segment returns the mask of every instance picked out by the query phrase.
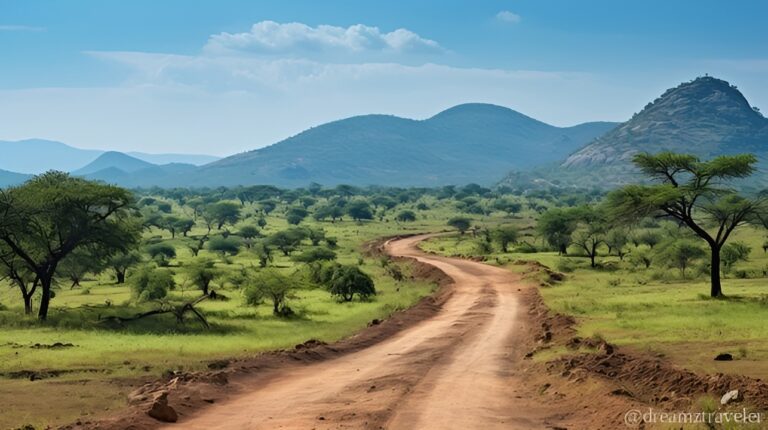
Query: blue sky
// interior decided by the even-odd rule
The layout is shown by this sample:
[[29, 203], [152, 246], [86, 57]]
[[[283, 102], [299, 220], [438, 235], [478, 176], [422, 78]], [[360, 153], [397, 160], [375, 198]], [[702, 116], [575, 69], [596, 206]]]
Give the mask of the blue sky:
[[0, 139], [49, 138], [82, 147], [157, 152], [198, 152], [224, 155], [264, 146], [320, 123], [357, 114], [382, 113], [423, 119], [460, 102], [486, 102], [504, 105], [558, 126], [593, 120], [623, 121], [666, 89], [707, 72], [739, 86], [751, 103], [768, 111], [768, 34], [763, 27], [768, 20], [768, 1], [546, 1], [542, 0], [408, 1], [196, 1], [192, 0], [72, 1], [0, 0]]

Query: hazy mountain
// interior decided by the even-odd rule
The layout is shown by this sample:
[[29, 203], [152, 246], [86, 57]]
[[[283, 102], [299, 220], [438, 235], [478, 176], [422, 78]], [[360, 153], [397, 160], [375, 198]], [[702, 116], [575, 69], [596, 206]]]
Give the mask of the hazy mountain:
[[31, 175], [22, 174], [8, 171], [4, 170], [0, 170], [0, 187], [6, 187], [20, 184], [30, 178], [31, 178]]
[[189, 164], [199, 166], [207, 164], [222, 159], [220, 157], [198, 154], [178, 154], [174, 153], [162, 154], [151, 154], [140, 152], [126, 152], [126, 154], [138, 159], [154, 164], [162, 165], [175, 163], [182, 164]]
[[128, 155], [120, 152], [110, 151], [102, 154], [92, 162], [79, 169], [72, 171], [72, 175], [84, 176], [108, 169], [115, 169], [125, 173], [129, 173], [155, 166], [153, 164]]
[[[665, 150], [690, 153], [706, 158], [722, 154], [753, 153], [757, 155], [762, 166], [768, 165], [768, 120], [752, 107], [738, 89], [725, 81], [711, 77], [701, 77], [670, 89], [630, 119], [569, 156], [559, 167], [540, 173], [541, 179], [580, 185], [616, 185], [638, 180], [637, 173], [631, 163], [632, 156], [639, 152], [657, 153]], [[514, 182], [515, 178], [532, 176], [515, 174], [506, 182]], [[757, 178], [760, 182], [766, 178]]]
[[35, 174], [42, 173], [48, 170], [54, 170], [69, 171], [77, 169], [95, 160], [104, 151], [80, 149], [72, 147], [60, 142], [38, 139], [30, 139], [18, 141], [0, 141], [0, 169]]
[[370, 184], [427, 186], [476, 182], [486, 184], [494, 183], [511, 169], [523, 169], [558, 160], [614, 127], [613, 123], [591, 123], [565, 128], [548, 125], [507, 108], [486, 104], [466, 104], [451, 108], [426, 120], [415, 120], [383, 115], [358, 116], [318, 126], [268, 147], [232, 156], [204, 166], [168, 185], [212, 186], [246, 184], [270, 184], [282, 186], [304, 186], [313, 181], [328, 185], [343, 183], [362, 185]]
[[[17, 141], [0, 141], [0, 169], [16, 172], [22, 172], [32, 174], [42, 173], [49, 170], [58, 170], [70, 172], [82, 168], [95, 160], [107, 151], [76, 148], [60, 142], [40, 139], [30, 139]], [[139, 152], [127, 153], [135, 158], [154, 164], [182, 163], [198, 165], [202, 165], [218, 160], [219, 157], [195, 154], [150, 154]]]

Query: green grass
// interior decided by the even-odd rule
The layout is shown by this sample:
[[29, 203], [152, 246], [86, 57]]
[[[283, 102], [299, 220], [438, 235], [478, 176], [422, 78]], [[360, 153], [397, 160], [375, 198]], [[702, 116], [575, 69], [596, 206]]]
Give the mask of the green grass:
[[[275, 318], [268, 303], [255, 307], [245, 306], [240, 292], [214, 281], [214, 290], [230, 297], [229, 301], [205, 301], [199, 305], [212, 325], [209, 331], [193, 320], [179, 326], [170, 315], [151, 317], [119, 326], [100, 324], [99, 316], [118, 314], [125, 316], [156, 307], [155, 303], [135, 304], [126, 285], [116, 285], [108, 273], [83, 282], [82, 287], [70, 290], [67, 283], [56, 290], [48, 322], [42, 324], [24, 315], [19, 291], [0, 283], [0, 373], [23, 371], [62, 370], [71, 372], [55, 378], [34, 381], [0, 378], [0, 400], [5, 406], [0, 418], [0, 429], [30, 423], [40, 427], [65, 423], [84, 415], [98, 414], [124, 404], [124, 394], [140, 381], [157, 377], [167, 370], [192, 370], [204, 368], [207, 361], [223, 358], [252, 356], [262, 351], [289, 348], [310, 339], [331, 342], [350, 335], [363, 328], [373, 319], [386, 317], [395, 311], [407, 308], [434, 290], [433, 283], [411, 280], [398, 283], [387, 275], [377, 258], [365, 258], [361, 268], [375, 279], [377, 294], [371, 301], [339, 303], [325, 289], [301, 288], [288, 304], [298, 314], [290, 318]], [[308, 218], [302, 225], [324, 228], [327, 235], [338, 238], [338, 261], [344, 264], [359, 264], [361, 245], [366, 241], [389, 235], [442, 230], [451, 208], [430, 202], [434, 209], [420, 212], [417, 222], [398, 224], [391, 219], [403, 206], [392, 212], [387, 220], [358, 223], [346, 219], [342, 222], [317, 222]], [[168, 232], [154, 228], [144, 235], [175, 245], [178, 255], [165, 270], [173, 270], [178, 284], [183, 283], [183, 268], [194, 259], [182, 236], [172, 239]], [[216, 267], [227, 273], [234, 273], [258, 262], [246, 249], [226, 263], [204, 249], [199, 255], [217, 260]], [[277, 251], [271, 266], [288, 273], [303, 269]], [[278, 210], [267, 218], [266, 235], [289, 227]], [[173, 300], [190, 300], [201, 293], [188, 285], [171, 293]], [[57, 342], [70, 343], [75, 347], [54, 350], [31, 348], [36, 344], [49, 345]], [[244, 209], [246, 219], [229, 230], [235, 233], [240, 225], [255, 223], [251, 206]], [[197, 236], [207, 233], [200, 222], [189, 235]], [[67, 393], [69, 397], [65, 402], [49, 401]], [[311, 247], [307, 241], [301, 249]], [[183, 211], [175, 205], [174, 212]]]
[[[561, 257], [554, 253], [492, 253], [486, 257], [489, 263], [503, 265], [511, 270], [520, 270], [512, 262], [518, 259], [536, 260], [554, 269], [565, 268], [569, 270], [565, 282], [549, 287], [541, 287], [540, 293], [553, 311], [577, 317], [579, 336], [599, 335], [621, 347], [665, 357], [674, 363], [696, 371], [744, 374], [763, 379], [768, 378], [768, 304], [768, 283], [763, 272], [768, 265], [768, 257], [761, 248], [764, 233], [749, 228], [737, 231], [735, 239], [748, 243], [753, 248], [749, 261], [738, 263], [732, 272], [743, 271], [752, 279], [737, 279], [730, 275], [722, 281], [726, 299], [710, 299], [708, 279], [705, 274], [692, 279], [682, 279], [676, 269], [663, 268], [658, 261], [648, 269], [635, 269], [613, 257], [599, 257], [600, 261], [615, 269], [594, 270], [589, 268], [588, 260], [583, 257]], [[422, 244], [423, 249], [447, 255], [472, 255], [474, 239], [443, 236]], [[732, 353], [736, 359], [731, 362], [717, 362], [712, 359], [720, 352]], [[546, 352], [548, 357], [568, 353], [562, 350]]]

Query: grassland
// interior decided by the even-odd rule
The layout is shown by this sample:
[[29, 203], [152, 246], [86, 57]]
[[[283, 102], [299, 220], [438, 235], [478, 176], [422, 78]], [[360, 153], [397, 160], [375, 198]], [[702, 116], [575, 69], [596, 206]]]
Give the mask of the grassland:
[[[768, 326], [765, 322], [768, 315], [768, 284], [765, 273], [768, 268], [768, 256], [762, 248], [766, 232], [756, 229], [746, 228], [736, 232], [734, 239], [749, 244], [752, 250], [748, 261], [738, 263], [723, 281], [725, 299], [708, 298], [708, 278], [692, 270], [693, 279], [682, 279], [677, 269], [665, 267], [662, 261], [654, 262], [649, 269], [635, 268], [613, 256], [607, 257], [605, 248], [600, 259], [602, 268], [590, 269], [588, 258], [575, 256], [560, 256], [552, 252], [521, 253], [517, 252], [502, 253], [494, 252], [485, 256], [488, 263], [505, 266], [512, 270], [520, 270], [513, 262], [517, 259], [538, 261], [556, 270], [567, 271], [564, 283], [539, 289], [550, 309], [575, 317], [577, 321], [580, 336], [599, 336], [622, 347], [667, 358], [676, 364], [696, 371], [742, 374], [764, 379], [768, 377]], [[465, 235], [434, 238], [422, 245], [425, 250], [448, 255], [476, 255], [476, 239]], [[729, 362], [713, 361], [716, 355], [724, 352], [731, 353], [735, 359]], [[531, 225], [525, 220], [516, 220], [520, 226]], [[736, 272], [747, 279], [736, 278]]]
[[[181, 326], [169, 315], [156, 316], [118, 326], [103, 324], [98, 318], [108, 315], [130, 315], [152, 308], [154, 303], [136, 304], [127, 285], [117, 285], [109, 273], [90, 278], [74, 289], [64, 285], [57, 289], [49, 320], [43, 324], [24, 316], [18, 291], [5, 284], [0, 289], [0, 396], [4, 411], [0, 416], [0, 429], [29, 423], [38, 428], [69, 422], [79, 417], [96, 415], [125, 405], [125, 394], [142, 381], [156, 378], [168, 370], [194, 370], [204, 368], [209, 360], [252, 355], [262, 351], [287, 348], [310, 339], [329, 342], [348, 336], [366, 326], [374, 318], [383, 318], [397, 310], [406, 308], [434, 290], [433, 284], [416, 280], [396, 281], [386, 274], [378, 259], [361, 255], [363, 242], [388, 235], [444, 229], [448, 209], [437, 206], [432, 210], [423, 211], [417, 221], [401, 225], [390, 220], [357, 223], [353, 221], [321, 222], [308, 219], [301, 225], [324, 228], [327, 235], [338, 238], [338, 262], [358, 265], [375, 279], [377, 294], [372, 300], [340, 303], [323, 289], [308, 287], [299, 289], [288, 303], [297, 314], [289, 318], [275, 317], [268, 303], [255, 307], [245, 306], [240, 291], [214, 280], [214, 288], [228, 297], [227, 301], [205, 301], [199, 305], [212, 327], [208, 331], [193, 320]], [[154, 228], [145, 233], [145, 239], [162, 240], [175, 246], [178, 253], [166, 270], [174, 270], [177, 284], [184, 285], [183, 267], [194, 258], [179, 236], [173, 240], [168, 232]], [[235, 273], [245, 266], [255, 264], [255, 256], [245, 250], [225, 263], [218, 255], [202, 250], [200, 255], [218, 260], [216, 265], [222, 272]], [[287, 273], [301, 270], [301, 265], [277, 252], [271, 266]], [[277, 210], [267, 217], [266, 235], [289, 227]], [[170, 298], [188, 300], [200, 295], [199, 291], [188, 285], [171, 292]], [[33, 373], [45, 376], [53, 372], [64, 372], [54, 377], [31, 381], [28, 376]], [[230, 229], [252, 222], [252, 209], [246, 208], [244, 221]], [[198, 223], [189, 236], [206, 234], [206, 229]], [[45, 348], [58, 342], [73, 347]], [[174, 206], [174, 214], [185, 209]]]

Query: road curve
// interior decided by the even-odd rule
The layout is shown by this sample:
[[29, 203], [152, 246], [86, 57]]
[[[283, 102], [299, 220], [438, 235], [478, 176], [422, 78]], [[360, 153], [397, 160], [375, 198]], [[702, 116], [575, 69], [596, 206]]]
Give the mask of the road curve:
[[520, 355], [516, 348], [520, 336], [522, 311], [518, 303], [520, 283], [517, 276], [509, 271], [475, 262], [424, 254], [416, 246], [426, 236], [416, 236], [387, 242], [386, 249], [392, 256], [410, 257], [439, 268], [455, 281], [454, 292], [437, 315], [368, 348], [332, 360], [282, 370], [256, 386], [247, 385], [243, 392], [226, 401], [211, 406], [167, 429], [361, 429], [544, 429], [545, 413], [519, 396], [525, 389], [515, 371]]

